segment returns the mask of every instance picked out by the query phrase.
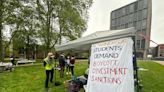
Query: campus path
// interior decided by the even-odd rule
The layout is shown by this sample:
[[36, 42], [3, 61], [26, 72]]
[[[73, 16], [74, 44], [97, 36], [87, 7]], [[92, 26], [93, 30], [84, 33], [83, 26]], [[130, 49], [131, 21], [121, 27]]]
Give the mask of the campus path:
[[160, 64], [163, 65], [164, 65], [164, 61], [155, 61], [155, 62]]
[[38, 65], [42, 65], [42, 63], [36, 63], [32, 64], [25, 64], [17, 65], [14, 67], [18, 67], [27, 66], [33, 66]]

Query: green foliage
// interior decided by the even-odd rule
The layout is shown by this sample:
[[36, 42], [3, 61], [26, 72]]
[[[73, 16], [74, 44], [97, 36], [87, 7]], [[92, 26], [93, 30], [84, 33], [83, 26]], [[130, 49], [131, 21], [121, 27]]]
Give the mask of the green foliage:
[[[76, 39], [81, 36], [82, 32], [86, 30], [87, 25], [86, 24], [88, 17], [88, 10], [92, 4], [92, 0], [41, 0], [1, 0], [0, 7], [0, 32], [4, 32], [5, 31], [4, 26], [8, 25], [10, 28], [11, 39], [6, 39], [4, 40], [9, 40], [8, 43], [5, 43], [4, 47], [1, 46], [2, 42], [2, 34], [0, 37], [0, 48], [3, 48], [7, 49], [12, 41], [14, 44], [14, 48], [17, 49], [27, 47], [32, 43], [33, 45], [33, 43], [37, 44], [38, 42], [44, 44], [46, 50], [48, 51], [55, 47], [53, 46], [58, 43], [60, 44], [63, 38], [67, 39], [68, 40], [72, 40]], [[0, 49], [0, 53], [1, 52], [3, 51]]]
[[47, 1], [41, 0], [37, 0], [37, 7], [36, 9], [38, 13], [38, 18], [40, 22], [38, 24], [40, 31], [38, 31], [39, 37], [43, 39], [42, 40], [44, 43], [49, 45], [49, 47], [47, 47], [47, 49], [52, 47], [57, 43], [61, 44], [62, 38], [66, 38], [68, 40], [73, 40], [81, 36], [81, 33], [84, 32], [87, 26], [86, 25], [87, 20], [88, 16], [88, 12], [87, 12], [92, 3], [92, 0], [87, 0], [83, 1], [79, 0], [51, 0]]

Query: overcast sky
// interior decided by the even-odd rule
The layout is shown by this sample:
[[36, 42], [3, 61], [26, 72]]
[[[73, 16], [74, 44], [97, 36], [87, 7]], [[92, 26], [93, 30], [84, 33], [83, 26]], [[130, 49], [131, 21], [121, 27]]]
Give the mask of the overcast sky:
[[[137, 0], [93, 0], [93, 4], [89, 11], [89, 18], [87, 31], [82, 35], [85, 36], [97, 31], [109, 30], [110, 28], [110, 15], [111, 11], [112, 11], [118, 8], [126, 5], [135, 1]], [[164, 44], [164, 0], [152, 0], [152, 24], [151, 35], [151, 39], [159, 44]], [[151, 46], [156, 46], [155, 44], [151, 43]]]

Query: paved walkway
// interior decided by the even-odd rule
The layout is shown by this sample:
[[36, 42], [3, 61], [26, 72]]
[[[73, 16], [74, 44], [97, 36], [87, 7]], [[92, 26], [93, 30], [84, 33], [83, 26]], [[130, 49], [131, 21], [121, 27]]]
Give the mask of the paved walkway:
[[42, 65], [42, 63], [36, 63], [32, 64], [25, 64], [17, 65], [14, 67], [18, 67], [27, 66], [33, 66], [38, 65]]
[[160, 64], [163, 65], [164, 65], [164, 61], [155, 61], [155, 62]]

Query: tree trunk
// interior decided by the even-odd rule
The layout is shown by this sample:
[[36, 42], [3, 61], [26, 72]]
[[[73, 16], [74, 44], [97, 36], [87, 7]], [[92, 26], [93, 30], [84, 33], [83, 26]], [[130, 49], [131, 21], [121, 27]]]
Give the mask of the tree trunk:
[[3, 22], [2, 20], [3, 16], [2, 18], [3, 14], [2, 16], [3, 12], [3, 7], [4, 9], [3, 4], [3, 0], [0, 0], [0, 62], [3, 61], [3, 49], [2, 36], [2, 31], [3, 27], [2, 22]]
[[30, 58], [29, 53], [30, 55], [29, 51], [30, 53], [29, 49], [30, 47], [29, 43], [30, 39], [29, 40], [29, 35], [27, 35], [27, 45], [26, 43], [27, 47], [26, 49], [28, 50], [26, 50], [27, 52], [26, 51], [27, 55], [26, 53], [27, 56], [28, 61]]
[[46, 25], [47, 31], [47, 38], [46, 51], [46, 55], [50, 50], [50, 41], [51, 43], [50, 36], [50, 24], [51, 14], [50, 10], [51, 6], [49, 1], [47, 1], [48, 10], [47, 15], [47, 21]]
[[0, 24], [0, 62], [3, 61], [3, 52], [2, 39], [2, 24]]

